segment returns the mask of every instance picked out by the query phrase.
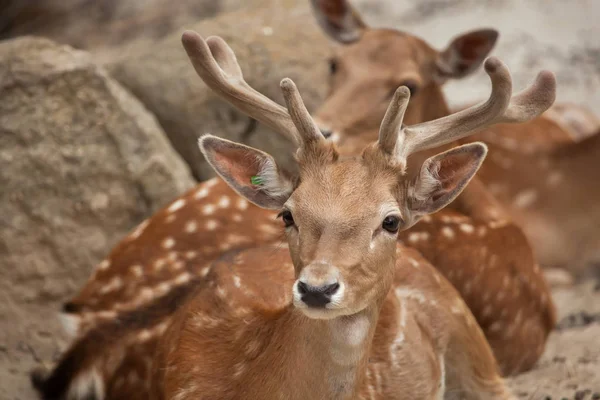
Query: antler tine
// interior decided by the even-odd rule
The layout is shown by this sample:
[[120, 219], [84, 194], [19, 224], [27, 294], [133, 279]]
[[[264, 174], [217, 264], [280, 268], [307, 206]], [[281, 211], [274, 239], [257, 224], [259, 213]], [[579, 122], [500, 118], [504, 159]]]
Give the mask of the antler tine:
[[513, 96], [508, 107], [503, 116], [498, 119], [495, 123], [519, 123], [528, 121], [538, 116], [548, 109], [554, 103], [556, 96], [556, 79], [554, 74], [549, 71], [541, 71], [537, 76], [533, 84], [524, 90]]
[[384, 117], [380, 126], [378, 144], [380, 149], [387, 154], [395, 154], [395, 151], [398, 145], [402, 146], [403, 143], [397, 143], [400, 136], [398, 133], [401, 129], [404, 115], [408, 105], [410, 97], [410, 90], [405, 86], [400, 86], [395, 93], [393, 99], [389, 105]]
[[283, 107], [252, 88], [244, 79], [239, 64], [233, 51], [222, 38], [215, 36], [209, 37], [206, 41], [197, 33], [193, 31], [185, 31], [182, 36], [182, 42], [195, 70], [202, 80], [218, 95], [249, 116], [259, 121], [283, 136], [291, 140], [298, 146], [299, 142], [298, 133], [287, 110]]
[[495, 57], [489, 57], [485, 63], [485, 69], [492, 83], [492, 89], [489, 99], [483, 103], [442, 118], [412, 126], [406, 127], [400, 131], [402, 146], [398, 146], [400, 160], [404, 160], [412, 153], [446, 144], [466, 136], [493, 123], [503, 115], [509, 104], [512, 91], [512, 81], [507, 66]]
[[325, 141], [325, 139], [307, 109], [294, 82], [289, 78], [284, 78], [280, 84], [289, 114], [297, 130], [302, 141], [301, 145], [304, 146], [310, 143]]

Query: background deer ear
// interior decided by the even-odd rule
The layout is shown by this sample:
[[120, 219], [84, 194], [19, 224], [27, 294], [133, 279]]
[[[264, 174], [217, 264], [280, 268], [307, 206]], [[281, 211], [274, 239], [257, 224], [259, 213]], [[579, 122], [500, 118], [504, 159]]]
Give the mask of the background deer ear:
[[312, 7], [316, 17], [317, 21], [323, 30], [332, 38], [337, 41], [345, 44], [357, 41], [361, 36], [363, 31], [367, 26], [362, 20], [356, 10], [354, 10], [347, 0], [311, 0]]
[[419, 215], [431, 214], [438, 211], [453, 201], [462, 191], [480, 167], [487, 153], [487, 147], [482, 143], [472, 143], [455, 148], [431, 157], [424, 162], [418, 175], [409, 190], [409, 207], [412, 213]]
[[483, 62], [493, 48], [498, 38], [498, 31], [491, 29], [483, 29], [466, 33], [453, 39], [447, 48], [439, 54], [436, 61], [437, 73], [439, 80], [444, 81], [450, 78], [461, 78], [466, 76], [475, 71]]
[[280, 209], [293, 191], [293, 182], [280, 170], [271, 156], [259, 150], [211, 135], [204, 135], [199, 140], [199, 146], [207, 161], [211, 166], [225, 181], [229, 186], [242, 196], [260, 207], [270, 209]]

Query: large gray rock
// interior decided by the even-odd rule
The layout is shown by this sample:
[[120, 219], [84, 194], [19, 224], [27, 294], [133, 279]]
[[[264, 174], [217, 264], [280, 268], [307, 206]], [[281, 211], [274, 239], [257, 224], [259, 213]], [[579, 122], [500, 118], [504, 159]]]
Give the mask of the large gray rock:
[[198, 137], [207, 132], [261, 148], [272, 153], [285, 165], [290, 166], [289, 143], [263, 127], [255, 125], [253, 121], [213, 94], [196, 74], [183, 48], [180, 39], [184, 28], [192, 28], [205, 37], [212, 35], [220, 35], [233, 47], [246, 79], [257, 90], [283, 104], [279, 86], [280, 79], [290, 77], [296, 82], [309, 110], [314, 110], [321, 102], [327, 90], [327, 64], [325, 60], [330, 53], [330, 43], [317, 26], [310, 9], [308, 1], [278, 0], [255, 2], [256, 7], [220, 15], [214, 19], [206, 20], [194, 25], [180, 29], [164, 39], [151, 45], [141, 45], [124, 60], [109, 66], [112, 75], [126, 86], [154, 112], [175, 147], [188, 163], [198, 179], [206, 179], [214, 174], [204, 161], [196, 144]]
[[[186, 166], [171, 147], [153, 116], [134, 98], [100, 68], [91, 63], [87, 54], [43, 39], [22, 38], [0, 43], [0, 277], [0, 388], [14, 387], [14, 373], [21, 388], [29, 386], [24, 371], [38, 357], [51, 358], [56, 349], [55, 324], [58, 301], [71, 294], [87, 279], [93, 266], [134, 226], [158, 208], [194, 184]], [[0, 389], [0, 398], [16, 398], [4, 395]]]
[[83, 0], [3, 0], [0, 4], [0, 38], [13, 37], [21, 35], [31, 35], [42, 36], [81, 49], [89, 50], [102, 55], [118, 54], [112, 51], [134, 39], [145, 38], [153, 40], [163, 37], [175, 29], [192, 21], [196, 21], [214, 16], [232, 0], [142, 0], [99, 0], [95, 1]]

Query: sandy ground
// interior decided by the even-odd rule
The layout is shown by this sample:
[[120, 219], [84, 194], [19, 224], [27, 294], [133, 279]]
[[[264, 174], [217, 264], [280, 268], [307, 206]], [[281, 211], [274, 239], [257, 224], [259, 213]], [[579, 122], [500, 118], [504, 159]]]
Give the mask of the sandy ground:
[[[356, 0], [371, 25], [391, 26], [420, 35], [437, 47], [442, 48], [454, 34], [480, 27], [495, 27], [501, 31], [501, 38], [494, 53], [505, 61], [513, 73], [517, 90], [525, 86], [540, 68], [546, 68], [556, 72], [558, 79], [558, 100], [587, 104], [596, 114], [600, 111], [600, 25], [597, 20], [600, 16], [600, 0], [576, 0], [569, 2], [561, 0], [469, 0], [374, 1]], [[591, 279], [580, 285], [554, 289], [554, 295], [562, 321], [559, 328], [552, 334], [546, 352], [534, 370], [509, 381], [516, 394], [523, 399], [600, 399], [600, 291], [596, 280]], [[56, 313], [60, 305], [60, 299], [50, 297], [44, 304], [32, 303], [25, 297], [19, 305], [4, 294], [0, 294], [0, 400], [27, 400], [36, 398], [29, 384], [28, 372], [33, 366], [55, 360], [66, 343], [59, 327]], [[471, 78], [450, 84], [446, 88], [452, 105], [458, 105], [479, 99], [487, 93], [489, 84], [482, 72]], [[11, 279], [12, 271], [3, 272], [2, 279]]]

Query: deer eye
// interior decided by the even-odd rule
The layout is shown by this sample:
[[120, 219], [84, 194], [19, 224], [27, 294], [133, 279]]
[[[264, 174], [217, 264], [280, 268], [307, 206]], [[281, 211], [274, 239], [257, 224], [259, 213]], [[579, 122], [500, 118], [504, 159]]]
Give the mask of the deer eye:
[[283, 221], [286, 228], [291, 226], [294, 225], [294, 220], [292, 214], [289, 210], [284, 210], [277, 216], [280, 217], [281, 217], [282, 221]]
[[405, 86], [409, 89], [411, 97], [415, 95], [418, 91], [418, 86], [419, 86], [417, 82], [411, 79], [402, 82], [401, 86]]
[[398, 232], [401, 220], [398, 216], [391, 215], [386, 217], [385, 218], [382, 223], [382, 228], [387, 231], [391, 233], [396, 233]]
[[338, 64], [336, 60], [334, 59], [330, 59], [329, 62], [329, 66], [330, 74], [333, 75], [337, 72], [338, 68]]

